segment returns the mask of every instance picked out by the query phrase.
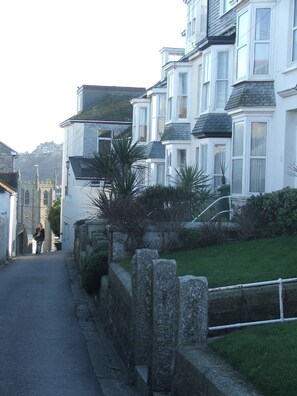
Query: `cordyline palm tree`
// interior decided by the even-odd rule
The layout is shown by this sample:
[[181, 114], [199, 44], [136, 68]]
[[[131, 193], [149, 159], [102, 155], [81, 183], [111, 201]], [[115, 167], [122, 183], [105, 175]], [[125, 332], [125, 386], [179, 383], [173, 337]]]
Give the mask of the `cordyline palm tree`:
[[209, 184], [211, 179], [208, 175], [204, 174], [203, 170], [199, 169], [197, 165], [190, 165], [184, 167], [180, 169], [176, 169], [177, 176], [174, 182], [174, 185], [184, 191], [188, 196], [188, 211], [189, 219], [192, 219], [205, 205], [208, 200], [212, 197], [211, 188]]
[[94, 154], [94, 156], [91, 160], [91, 167], [97, 171], [99, 178], [104, 180], [104, 185], [103, 189], [108, 191], [112, 199], [118, 196], [133, 196], [138, 193], [141, 187], [141, 183], [139, 171], [144, 168], [136, 163], [144, 158], [143, 148], [136, 143], [132, 144], [131, 138], [124, 138], [122, 139], [117, 139], [113, 141], [113, 146], [107, 153], [101, 154]]
[[[142, 190], [142, 181], [139, 172], [144, 167], [136, 163], [144, 158], [143, 148], [136, 143], [132, 144], [131, 138], [114, 139], [112, 148], [107, 152], [103, 154], [95, 154], [91, 160], [91, 167], [97, 171], [98, 178], [104, 181], [103, 189], [98, 190], [98, 197], [91, 197], [91, 201], [100, 210], [100, 216], [114, 222], [116, 213], [111, 213], [119, 210], [121, 206], [125, 205], [124, 202], [128, 205], [128, 199], [133, 199]], [[120, 219], [122, 214], [118, 213]], [[118, 205], [120, 201], [122, 204]]]

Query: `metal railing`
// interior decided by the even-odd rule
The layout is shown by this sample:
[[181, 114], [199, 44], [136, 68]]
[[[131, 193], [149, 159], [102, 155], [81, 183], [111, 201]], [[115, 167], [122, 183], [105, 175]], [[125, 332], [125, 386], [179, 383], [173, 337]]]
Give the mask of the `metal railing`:
[[[217, 199], [214, 201], [205, 209], [191, 221], [194, 222], [196, 221], [211, 208], [220, 201], [224, 199], [228, 199], [229, 201], [229, 208], [231, 208], [231, 195], [227, 196], [222, 196]], [[224, 210], [215, 214], [210, 220], [211, 221], [217, 217], [219, 215], [223, 213], [231, 213], [231, 209], [227, 210]]]
[[293, 278], [283, 279], [279, 278], [278, 280], [261, 282], [243, 284], [223, 287], [214, 288], [210, 288], [208, 292], [239, 289], [255, 287], [265, 286], [278, 284], [279, 302], [279, 319], [264, 320], [258, 321], [248, 322], [229, 324], [222, 325], [209, 327], [209, 331], [225, 329], [237, 328], [242, 327], [259, 325], [271, 323], [287, 322], [292, 321], [296, 321], [297, 317], [292, 317], [286, 318], [284, 317], [283, 298], [283, 284], [288, 283], [297, 282], [297, 278]]

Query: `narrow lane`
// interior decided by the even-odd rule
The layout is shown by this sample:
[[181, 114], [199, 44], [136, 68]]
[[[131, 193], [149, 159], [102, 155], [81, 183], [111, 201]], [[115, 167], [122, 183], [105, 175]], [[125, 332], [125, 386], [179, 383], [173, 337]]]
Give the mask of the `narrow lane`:
[[103, 394], [92, 366], [81, 329], [78, 324], [73, 299], [69, 285], [63, 252], [54, 252], [38, 256], [30, 255], [19, 258], [0, 269], [0, 396], [99, 396]]

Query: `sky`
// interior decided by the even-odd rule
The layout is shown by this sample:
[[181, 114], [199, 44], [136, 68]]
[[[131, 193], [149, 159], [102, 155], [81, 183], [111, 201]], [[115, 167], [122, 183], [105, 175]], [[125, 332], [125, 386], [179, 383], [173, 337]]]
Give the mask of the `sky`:
[[161, 72], [161, 55], [159, 51], [164, 47], [184, 47], [185, 39], [180, 34], [185, 28], [186, 6], [182, 0], [50, 0], [12, 0], [0, 2], [0, 48], [1, 52], [0, 69], [0, 141], [19, 153], [31, 152], [41, 143], [51, 141], [63, 143], [63, 129], [58, 126], [63, 121], [76, 114], [76, 88], [83, 85], [110, 85], [143, 87], [148, 88], [160, 80]]

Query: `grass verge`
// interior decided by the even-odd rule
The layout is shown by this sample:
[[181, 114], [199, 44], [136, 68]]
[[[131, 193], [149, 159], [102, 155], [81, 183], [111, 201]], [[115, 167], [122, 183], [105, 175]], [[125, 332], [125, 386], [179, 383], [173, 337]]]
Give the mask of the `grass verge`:
[[296, 396], [297, 392], [297, 378], [296, 374], [297, 360], [297, 322], [291, 322], [289, 323], [259, 326], [238, 331], [213, 340], [209, 344], [210, 348], [212, 349], [225, 359], [233, 368], [241, 372], [247, 379], [251, 383], [266, 396]]
[[[209, 287], [215, 287], [252, 282], [272, 280], [282, 278], [296, 277], [297, 273], [297, 236], [292, 237], [283, 237], [250, 241], [229, 242], [209, 247], [190, 250], [184, 250], [168, 252], [160, 255], [161, 258], [177, 260], [178, 276], [188, 275], [207, 276]], [[121, 263], [128, 271], [131, 271], [131, 265], [130, 260], [126, 260]]]

